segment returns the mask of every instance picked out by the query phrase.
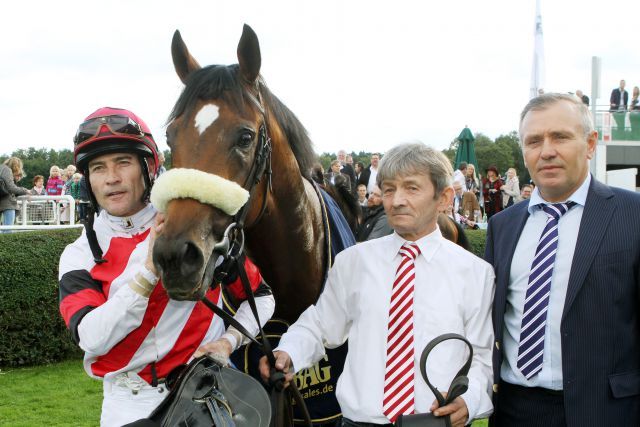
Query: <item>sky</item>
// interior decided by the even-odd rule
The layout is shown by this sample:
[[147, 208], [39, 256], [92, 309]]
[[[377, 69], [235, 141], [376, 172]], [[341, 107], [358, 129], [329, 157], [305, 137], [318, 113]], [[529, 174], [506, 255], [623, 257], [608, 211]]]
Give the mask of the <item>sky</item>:
[[[87, 115], [104, 106], [129, 108], [148, 123], [160, 148], [165, 150], [165, 122], [183, 87], [173, 68], [169, 45], [176, 28], [200, 65], [237, 63], [236, 48], [245, 22], [258, 34], [262, 57], [261, 73], [270, 89], [294, 112], [309, 131], [316, 153], [346, 151], [384, 152], [398, 143], [418, 140], [442, 150], [466, 127], [493, 138], [517, 129], [519, 113], [528, 100], [534, 44], [535, 0], [380, 1], [342, 0], [244, 1], [240, 0], [176, 1], [153, 0], [67, 1], [23, 0], [3, 9], [0, 20], [0, 122], [5, 133], [0, 140], [0, 154], [7, 154], [18, 148], [70, 148], [77, 127]], [[579, 0], [541, 0], [545, 61], [545, 91], [570, 92], [580, 89], [591, 98], [591, 58], [598, 55], [602, 61], [601, 87], [598, 104], [608, 104], [609, 93], [623, 77], [629, 90], [640, 83], [640, 59], [635, 18], [640, 13], [640, 2], [621, 0], [594, 2]]]

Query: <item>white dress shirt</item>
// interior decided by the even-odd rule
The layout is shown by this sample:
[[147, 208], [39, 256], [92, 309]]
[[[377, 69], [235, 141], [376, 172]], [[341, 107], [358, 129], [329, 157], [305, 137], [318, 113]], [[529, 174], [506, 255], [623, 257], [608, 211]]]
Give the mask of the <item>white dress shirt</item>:
[[370, 194], [373, 192], [375, 186], [377, 185], [376, 182], [378, 170], [377, 168], [370, 167], [370, 174], [369, 179], [367, 185], [367, 193]]
[[537, 187], [533, 190], [529, 203], [529, 216], [516, 247], [511, 265], [506, 309], [504, 317], [504, 332], [503, 343], [505, 356], [501, 368], [501, 378], [509, 383], [530, 387], [541, 387], [560, 391], [563, 387], [561, 335], [560, 328], [572, 262], [582, 216], [592, 176], [588, 175], [579, 188], [567, 199], [577, 204], [561, 217], [558, 223], [558, 244], [553, 271], [545, 331], [543, 363], [542, 370], [528, 381], [517, 367], [518, 350], [525, 296], [531, 267], [540, 236], [546, 225], [548, 215], [536, 205], [547, 202], [541, 196]]
[[[338, 381], [336, 395], [344, 416], [355, 421], [383, 424], [390, 422], [382, 413], [382, 405], [386, 358], [388, 315], [392, 287], [401, 257], [397, 252], [405, 241], [398, 234], [393, 234], [350, 247], [338, 255], [328, 277], [325, 288], [316, 305], [309, 307], [281, 339], [278, 350], [284, 350], [291, 356], [295, 371], [307, 368], [324, 356], [326, 347], [334, 348], [349, 340], [349, 349], [343, 372]], [[469, 376], [469, 389], [462, 397], [466, 402], [471, 418], [486, 417], [492, 410], [490, 391], [492, 383], [491, 354], [493, 335], [490, 313], [494, 290], [494, 272], [490, 265], [474, 255], [442, 237], [438, 228], [433, 232], [417, 241], [421, 253], [415, 261], [416, 278], [414, 300], [415, 400], [416, 411], [420, 413], [428, 412], [435, 398], [420, 374], [419, 361], [423, 349], [433, 338], [446, 333], [457, 333], [466, 337], [474, 346], [474, 354]], [[448, 341], [437, 346], [428, 358], [427, 369], [430, 381], [440, 390], [447, 391], [454, 376], [467, 360], [466, 346], [460, 341]]]

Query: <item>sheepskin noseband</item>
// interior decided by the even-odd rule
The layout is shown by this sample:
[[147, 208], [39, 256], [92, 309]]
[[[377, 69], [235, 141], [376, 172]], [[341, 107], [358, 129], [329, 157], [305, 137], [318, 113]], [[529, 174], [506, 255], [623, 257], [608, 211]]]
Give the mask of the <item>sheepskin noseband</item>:
[[189, 198], [197, 200], [202, 203], [211, 205], [230, 215], [235, 215], [248, 200], [250, 193], [236, 183], [216, 175], [194, 169], [176, 168], [163, 173], [155, 182], [152, 189], [150, 199], [154, 207], [161, 212], [165, 212], [168, 202], [174, 199]]

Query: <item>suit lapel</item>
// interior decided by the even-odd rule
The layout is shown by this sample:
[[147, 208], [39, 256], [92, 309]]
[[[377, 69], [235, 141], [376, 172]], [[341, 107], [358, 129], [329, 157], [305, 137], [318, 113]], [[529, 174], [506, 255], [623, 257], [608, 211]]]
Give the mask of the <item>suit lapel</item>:
[[[510, 207], [508, 213], [514, 213], [509, 222], [502, 224], [504, 234], [499, 239], [495, 239], [495, 244], [499, 245], [499, 248], [494, 248], [494, 253], [498, 254], [498, 258], [502, 254], [506, 254], [504, 263], [500, 262], [496, 263], [497, 259], [494, 259], [494, 265], [498, 264], [498, 271], [495, 272], [497, 278], [495, 300], [495, 305], [496, 309], [501, 310], [497, 313], [498, 319], [503, 319], [506, 308], [506, 299], [510, 278], [510, 271], [514, 253], [521, 234], [529, 215], [528, 210], [528, 203], [521, 203], [514, 206]], [[499, 321], [496, 326], [496, 331], [497, 339], [502, 340], [502, 330], [503, 322]]]
[[563, 319], [570, 308], [583, 284], [587, 274], [594, 260], [615, 209], [615, 204], [610, 200], [614, 195], [609, 187], [597, 181], [592, 176], [592, 180], [584, 208], [571, 267], [567, 292], [563, 314]]

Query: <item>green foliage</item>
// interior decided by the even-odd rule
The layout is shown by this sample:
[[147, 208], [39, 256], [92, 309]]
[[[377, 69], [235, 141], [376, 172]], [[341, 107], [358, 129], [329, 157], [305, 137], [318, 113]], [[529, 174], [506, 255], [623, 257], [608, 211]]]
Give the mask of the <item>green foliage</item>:
[[27, 149], [18, 149], [12, 152], [10, 156], [6, 155], [0, 157], [0, 162], [11, 156], [20, 158], [23, 162], [26, 178], [20, 181], [19, 185], [26, 188], [32, 188], [32, 181], [34, 176], [38, 175], [42, 175], [46, 184], [51, 166], [56, 165], [63, 169], [69, 165], [74, 164], [73, 153], [70, 148], [58, 151], [52, 149], [31, 147]]
[[465, 232], [467, 236], [470, 246], [470, 251], [479, 257], [484, 258], [485, 245], [486, 241], [486, 231], [480, 229], [476, 230], [468, 229]]
[[165, 161], [164, 166], [168, 171], [172, 166], [172, 156], [171, 151], [167, 149], [167, 150], [162, 151], [165, 157]]
[[65, 247], [79, 236], [81, 230], [71, 229], [0, 234], [0, 366], [34, 365], [53, 362], [81, 354], [77, 347], [72, 341], [58, 310], [58, 264], [60, 256]]
[[16, 427], [47, 426], [98, 426], [100, 417], [102, 397], [102, 383], [89, 377], [84, 371], [80, 360], [71, 360], [52, 365], [4, 370], [0, 371], [0, 425], [8, 425]]

